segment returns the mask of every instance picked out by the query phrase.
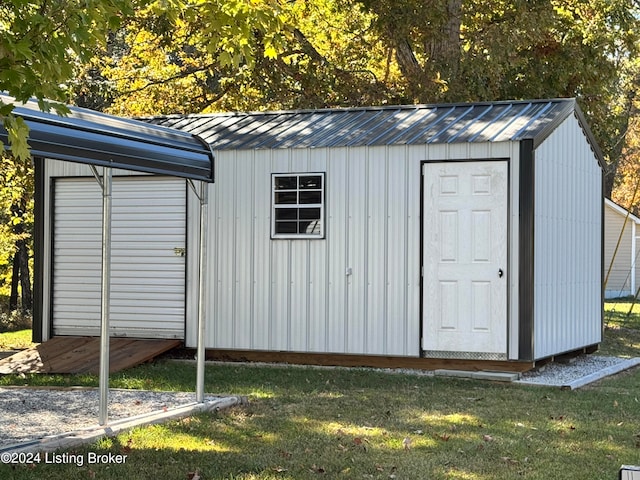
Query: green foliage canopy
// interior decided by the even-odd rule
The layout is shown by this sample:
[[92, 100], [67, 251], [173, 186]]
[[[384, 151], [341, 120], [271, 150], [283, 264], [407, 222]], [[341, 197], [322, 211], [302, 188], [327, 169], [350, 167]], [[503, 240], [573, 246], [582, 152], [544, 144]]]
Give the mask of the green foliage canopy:
[[168, 0], [162, 3], [180, 7], [167, 10], [156, 1], [138, 10], [87, 69], [75, 90], [81, 101], [121, 115], [145, 115], [232, 110], [256, 110], [286, 108], [310, 108], [398, 103], [424, 103], [558, 97], [577, 97], [614, 171], [629, 117], [630, 74], [625, 73], [638, 57], [639, 10], [634, 0], [429, 0], [361, 0], [354, 2], [343, 0], [282, 1], [270, 0]]
[[[122, 16], [133, 12], [132, 0], [58, 0], [54, 2], [47, 0], [5, 0], [0, 5], [0, 89], [20, 102], [36, 96], [43, 111], [53, 110], [64, 114], [66, 110], [62, 104], [48, 101], [49, 99], [59, 101], [65, 99], [66, 83], [73, 78], [75, 64], [89, 60], [96, 46], [105, 40], [106, 32], [119, 27]], [[13, 155], [19, 158], [29, 157], [26, 139], [28, 130], [22, 120], [12, 115], [13, 106], [0, 101], [0, 119], [8, 132]]]
[[[77, 65], [90, 60], [97, 46], [105, 42], [107, 32], [119, 28], [122, 16], [134, 12], [133, 0], [13, 0], [5, 0], [0, 3], [0, 89], [21, 103], [35, 96], [42, 110], [65, 114], [67, 109], [62, 102], [66, 96], [67, 82], [73, 78]], [[27, 257], [33, 223], [33, 168], [27, 143], [28, 128], [23, 119], [13, 114], [13, 104], [0, 101], [0, 121], [8, 133], [9, 145], [0, 145], [0, 277], [3, 281], [0, 290], [5, 293], [6, 286], [17, 273], [22, 281], [23, 300], [30, 287]], [[13, 279], [12, 294], [16, 295], [17, 279]], [[4, 153], [5, 147], [10, 148], [11, 156]]]

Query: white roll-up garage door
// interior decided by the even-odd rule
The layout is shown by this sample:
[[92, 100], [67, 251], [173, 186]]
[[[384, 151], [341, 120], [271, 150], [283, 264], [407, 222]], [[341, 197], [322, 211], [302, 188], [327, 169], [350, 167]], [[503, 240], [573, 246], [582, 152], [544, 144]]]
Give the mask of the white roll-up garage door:
[[[184, 338], [185, 298], [186, 185], [184, 180], [168, 177], [114, 177], [112, 204], [112, 267], [110, 321], [111, 335], [144, 338]], [[100, 327], [101, 232], [102, 202], [101, 191], [94, 178], [58, 178], [54, 185], [53, 327], [54, 335], [99, 335]]]

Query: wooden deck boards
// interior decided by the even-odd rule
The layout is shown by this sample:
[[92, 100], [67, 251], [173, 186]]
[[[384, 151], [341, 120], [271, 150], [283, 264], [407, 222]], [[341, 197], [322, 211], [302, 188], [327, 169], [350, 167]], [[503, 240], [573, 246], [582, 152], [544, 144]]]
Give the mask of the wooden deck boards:
[[[0, 360], [0, 374], [25, 373], [88, 373], [97, 374], [99, 370], [100, 352], [100, 337], [67, 337], [59, 336], [47, 341], [34, 347]], [[164, 352], [181, 345], [182, 340], [115, 338], [110, 338], [110, 372], [113, 373], [145, 362]]]
[[439, 369], [472, 371], [523, 372], [530, 370], [535, 366], [535, 362], [516, 361], [461, 360], [457, 359], [435, 359], [431, 358], [369, 355], [328, 354], [306, 353], [233, 350], [207, 349], [206, 356], [208, 360], [244, 362], [286, 363], [302, 365], [318, 365], [352, 367], [393, 368], [398, 368], [422, 370], [435, 370]]

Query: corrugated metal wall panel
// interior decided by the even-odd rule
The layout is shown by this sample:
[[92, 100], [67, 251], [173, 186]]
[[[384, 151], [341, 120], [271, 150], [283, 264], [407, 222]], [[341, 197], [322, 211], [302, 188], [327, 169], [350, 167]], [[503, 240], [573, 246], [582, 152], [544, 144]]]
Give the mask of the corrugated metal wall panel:
[[[232, 252], [235, 264], [232, 290], [235, 323], [233, 321], [233, 342], [240, 348], [250, 348], [253, 335], [252, 297], [254, 292], [253, 277], [254, 260], [251, 255], [245, 255], [235, 256], [235, 252]], [[234, 215], [234, 230], [235, 242], [246, 243], [248, 251], [253, 251], [255, 239], [254, 222], [244, 220], [253, 218], [254, 192], [252, 184], [246, 185], [247, 180], [251, 181], [254, 177], [253, 172], [253, 159], [249, 152], [237, 152], [235, 163], [236, 173], [233, 185], [234, 191], [243, 191], [246, 198], [236, 200]]]
[[[185, 180], [153, 177], [119, 177], [114, 179], [113, 192], [112, 243], [111, 329], [113, 334], [154, 338], [182, 338], [184, 330], [185, 258], [175, 255], [174, 248], [185, 248]], [[54, 243], [55, 255], [53, 290], [53, 308], [54, 334], [92, 335], [99, 333], [100, 309], [101, 232], [101, 192], [94, 178], [57, 179], [55, 185]]]
[[[313, 241], [290, 241], [290, 303], [287, 328], [289, 336], [287, 349], [298, 351], [309, 351], [309, 337], [311, 328], [309, 314], [309, 306], [311, 294], [309, 290], [310, 278], [310, 269], [309, 265], [311, 246], [321, 240]], [[290, 151], [288, 171], [299, 172], [309, 172], [308, 150], [302, 150], [297, 152]]]
[[326, 183], [327, 202], [325, 216], [327, 223], [326, 251], [328, 276], [327, 295], [328, 329], [324, 340], [327, 352], [347, 352], [347, 309], [349, 294], [347, 282], [346, 269], [348, 265], [348, 233], [345, 228], [348, 221], [349, 198], [348, 166], [350, 150], [346, 148], [337, 148], [327, 152], [327, 172]]
[[[270, 241], [267, 237], [262, 239], [256, 239], [256, 241], [266, 241], [270, 243], [271, 253], [271, 265], [270, 276], [271, 286], [270, 333], [269, 350], [289, 350], [291, 313], [290, 309], [291, 291], [291, 241]], [[271, 157], [271, 172], [288, 172], [291, 152], [287, 150], [271, 150], [266, 153]], [[270, 206], [271, 200], [270, 196], [264, 199], [265, 207]], [[258, 180], [271, 182], [271, 176]]]
[[601, 223], [601, 172], [596, 157], [586, 141], [583, 131], [574, 117], [570, 117], [535, 151], [536, 172], [535, 185], [535, 243], [534, 346], [535, 358], [542, 358], [600, 342], [601, 338], [601, 285], [600, 268], [601, 254], [600, 245]]
[[[419, 197], [419, 189], [421, 174], [418, 162], [410, 162], [407, 153], [408, 147], [391, 147], [387, 151], [386, 210], [387, 221], [384, 226], [386, 237], [385, 274], [383, 280], [386, 284], [383, 289], [385, 296], [385, 321], [383, 327], [383, 337], [385, 341], [385, 352], [400, 352], [404, 355], [410, 354], [411, 350], [419, 344], [419, 326], [412, 320], [419, 317], [419, 301], [412, 304], [410, 302], [412, 288], [419, 285], [420, 257], [411, 254], [410, 223], [420, 216], [412, 214], [414, 199]], [[395, 201], [388, 201], [391, 196]]]
[[[220, 182], [211, 187], [210, 266], [208, 280], [210, 288], [208, 348], [216, 348], [401, 355], [419, 356], [419, 201], [412, 202], [413, 196], [419, 199], [420, 181], [419, 155], [415, 156], [414, 175], [407, 171], [406, 147], [379, 147], [371, 149], [362, 148], [254, 150], [217, 153], [217, 169]], [[326, 194], [326, 238], [310, 240], [272, 240], [270, 234], [271, 172], [325, 172]]]
[[[329, 273], [328, 269], [329, 263], [328, 249], [325, 245], [329, 239], [321, 241], [308, 241], [309, 276], [308, 287], [306, 293], [309, 297], [307, 304], [308, 330], [308, 342], [307, 349], [311, 352], [322, 352], [327, 351], [327, 338], [329, 334], [328, 309], [328, 299], [327, 295], [329, 279]], [[308, 170], [314, 172], [326, 172], [328, 168], [329, 151], [325, 149], [319, 150], [307, 150], [308, 157]]]
[[350, 150], [347, 165], [347, 201], [348, 215], [346, 224], [337, 228], [342, 228], [347, 242], [347, 262], [345, 267], [350, 268], [352, 272], [347, 278], [347, 286], [346, 351], [351, 352], [366, 353], [365, 337], [367, 332], [367, 315], [366, 306], [368, 265], [367, 260], [369, 241], [367, 234], [368, 225], [370, 221], [367, 214], [367, 178], [369, 174], [367, 150], [360, 148]]
[[272, 287], [270, 275], [271, 263], [271, 242], [264, 239], [269, 239], [271, 234], [270, 218], [271, 192], [271, 166], [269, 158], [261, 162], [256, 161], [255, 154], [250, 152], [253, 176], [252, 183], [254, 192], [252, 200], [252, 215], [254, 226], [254, 233], [252, 241], [252, 249], [238, 252], [251, 259], [253, 266], [253, 279], [252, 329], [251, 348], [262, 349], [269, 348], [269, 342], [271, 327], [271, 297]]
[[[366, 254], [366, 261], [367, 269], [364, 273], [367, 279], [365, 304], [366, 308], [365, 318], [367, 319], [365, 349], [369, 353], [386, 353], [388, 338], [387, 322], [391, 320], [387, 306], [389, 299], [387, 292], [390, 286], [388, 266], [389, 239], [387, 227], [391, 218], [388, 211], [391, 206], [389, 202], [389, 187], [388, 183], [390, 167], [387, 148], [374, 148], [369, 151], [366, 200], [367, 202], [365, 214], [367, 218], [366, 235], [368, 242]], [[391, 241], [398, 244], [399, 249], [403, 243], [402, 230], [391, 237]], [[401, 204], [401, 190], [394, 192], [399, 197], [392, 202]], [[398, 269], [403, 270], [405, 265], [399, 264]]]
[[[238, 197], [235, 193], [235, 154], [234, 161], [230, 166], [231, 170], [225, 177], [225, 181], [215, 185], [215, 201], [210, 200], [215, 206], [215, 217], [211, 218], [210, 224], [213, 228], [209, 233], [208, 240], [214, 254], [213, 267], [220, 272], [209, 284], [213, 291], [213, 309], [227, 313], [225, 317], [214, 317], [217, 321], [209, 324], [214, 326], [211, 330], [220, 346], [229, 347], [234, 345], [234, 333], [236, 319], [234, 315], [234, 290], [235, 278], [234, 265], [236, 253], [235, 210], [236, 201]], [[249, 239], [237, 239], [243, 244]], [[246, 197], [244, 190], [241, 196]], [[239, 201], [245, 201], [244, 197]]]

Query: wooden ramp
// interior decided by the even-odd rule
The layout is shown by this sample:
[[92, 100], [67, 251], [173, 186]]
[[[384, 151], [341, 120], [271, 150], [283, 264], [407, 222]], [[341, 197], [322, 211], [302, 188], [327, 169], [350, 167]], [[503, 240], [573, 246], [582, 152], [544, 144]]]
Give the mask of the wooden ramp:
[[[32, 348], [22, 351], [4, 359], [0, 360], [0, 374], [31, 373], [88, 373], [95, 374], [99, 373], [100, 337], [73, 337], [59, 336], [47, 341]], [[182, 340], [115, 338], [110, 338], [110, 373], [116, 372], [145, 362], [165, 352], [182, 344]]]

